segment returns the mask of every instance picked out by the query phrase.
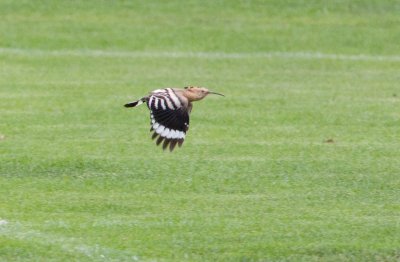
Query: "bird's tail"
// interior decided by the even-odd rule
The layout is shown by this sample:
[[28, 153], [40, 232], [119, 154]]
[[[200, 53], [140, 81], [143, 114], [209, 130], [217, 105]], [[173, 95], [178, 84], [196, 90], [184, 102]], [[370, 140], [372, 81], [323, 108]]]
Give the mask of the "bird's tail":
[[146, 98], [144, 97], [136, 101], [125, 104], [124, 106], [128, 108], [131, 107], [135, 107], [142, 104], [146, 101]]

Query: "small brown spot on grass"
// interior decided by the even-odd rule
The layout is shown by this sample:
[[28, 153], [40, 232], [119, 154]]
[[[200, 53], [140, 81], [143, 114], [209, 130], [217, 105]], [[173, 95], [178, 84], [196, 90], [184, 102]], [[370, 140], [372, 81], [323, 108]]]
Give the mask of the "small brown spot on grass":
[[335, 143], [335, 141], [334, 140], [330, 138], [330, 139], [325, 140], [324, 143]]

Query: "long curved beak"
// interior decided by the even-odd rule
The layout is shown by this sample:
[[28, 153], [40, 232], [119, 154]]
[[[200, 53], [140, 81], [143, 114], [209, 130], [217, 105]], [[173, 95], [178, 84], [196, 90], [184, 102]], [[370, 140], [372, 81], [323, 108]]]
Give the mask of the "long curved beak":
[[223, 94], [215, 92], [209, 91], [207, 92], [210, 94], [214, 94], [222, 96], [225, 96]]

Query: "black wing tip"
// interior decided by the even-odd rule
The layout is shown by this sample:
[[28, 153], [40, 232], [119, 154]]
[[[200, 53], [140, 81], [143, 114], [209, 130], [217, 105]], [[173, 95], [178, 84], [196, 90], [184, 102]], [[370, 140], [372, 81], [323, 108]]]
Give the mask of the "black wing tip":
[[172, 140], [171, 140], [169, 149], [171, 153], [173, 151], [178, 141], [176, 140], [178, 139], [174, 139]]
[[160, 144], [163, 140], [164, 138], [161, 136], [159, 136], [156, 142], [157, 147], [159, 144], [160, 146]]
[[171, 153], [176, 147], [178, 144], [178, 147], [182, 147], [182, 145], [184, 141], [184, 139], [170, 139], [161, 136], [155, 132], [152, 135], [152, 140], [155, 140], [156, 138], [156, 145], [159, 146], [162, 142], [162, 147], [163, 151], [164, 151], [168, 149]]
[[164, 151], [165, 150], [166, 150], [171, 140], [167, 139], [165, 139], [162, 147]]

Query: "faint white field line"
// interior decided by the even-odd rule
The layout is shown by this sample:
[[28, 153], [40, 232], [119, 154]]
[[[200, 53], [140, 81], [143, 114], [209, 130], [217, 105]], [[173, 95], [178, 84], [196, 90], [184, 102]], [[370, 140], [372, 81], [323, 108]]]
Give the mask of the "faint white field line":
[[140, 261], [139, 257], [136, 255], [126, 251], [117, 250], [97, 245], [87, 245], [81, 242], [79, 239], [62, 237], [55, 235], [44, 233], [30, 228], [17, 222], [7, 222], [0, 225], [0, 234], [9, 238], [22, 240], [33, 241], [45, 245], [49, 245], [56, 246], [69, 253], [74, 254], [79, 253], [96, 261]]
[[8, 48], [0, 48], [0, 54], [8, 54], [35, 57], [66, 57], [70, 56], [85, 57], [97, 57], [120, 58], [193, 58], [216, 59], [243, 59], [266, 58], [306, 59], [313, 60], [322, 60], [320, 59], [337, 60], [364, 61], [400, 62], [400, 55], [375, 55], [359, 54], [355, 55], [341, 54], [329, 54], [317, 52], [267, 52], [245, 53], [208, 52], [182, 52], [174, 51], [170, 52], [158, 51], [123, 51], [101, 50], [81, 49], [83, 50], [48, 50], [30, 49]]

